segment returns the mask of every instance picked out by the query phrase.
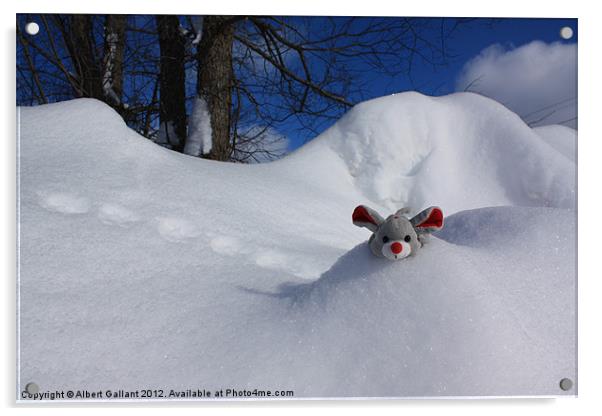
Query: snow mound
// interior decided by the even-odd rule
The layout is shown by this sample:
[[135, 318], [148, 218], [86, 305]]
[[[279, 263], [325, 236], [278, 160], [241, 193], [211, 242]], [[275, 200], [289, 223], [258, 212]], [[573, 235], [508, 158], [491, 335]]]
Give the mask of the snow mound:
[[534, 128], [533, 131], [548, 144], [570, 160], [576, 163], [577, 149], [577, 131], [568, 127], [560, 125], [549, 125]]
[[[91, 99], [20, 109], [19, 173], [20, 387], [33, 380], [44, 389], [233, 388], [294, 389], [296, 397], [545, 394], [562, 394], [557, 383], [563, 377], [575, 378], [574, 284], [575, 280], [574, 163], [549, 145], [503, 106], [473, 94], [459, 94], [435, 99], [411, 93], [361, 103], [322, 135], [289, 156], [273, 163], [246, 165], [213, 162], [169, 151], [137, 135], [108, 107]], [[362, 202], [384, 211], [407, 204], [418, 210], [432, 204], [440, 205], [448, 216], [444, 230], [412, 258], [394, 264], [372, 257], [364, 244], [370, 234], [351, 225], [351, 211]]]
[[307, 146], [301, 149], [300, 153], [322, 153], [325, 147], [332, 149], [345, 163], [353, 181], [367, 198], [391, 210], [404, 204], [415, 208], [444, 203], [448, 213], [480, 206], [507, 205], [573, 207], [575, 199], [574, 189], [575, 167], [540, 140], [537, 134], [503, 105], [480, 95], [463, 93], [434, 98], [415, 93], [403, 93], [358, 104], [330, 129]]
[[[366, 243], [362, 243], [342, 257], [314, 283], [283, 284], [274, 295], [284, 300], [282, 316], [292, 322], [303, 345], [295, 349], [295, 357], [302, 356], [296, 374], [306, 374], [309, 379], [320, 367], [324, 374], [314, 378], [312, 386], [333, 395], [416, 396], [425, 395], [527, 395], [545, 394], [554, 388], [553, 383], [566, 376], [575, 377], [575, 317], [574, 313], [575, 289], [574, 274], [575, 260], [574, 211], [541, 208], [497, 207], [462, 212], [448, 217], [445, 230], [421, 249], [417, 256], [400, 262], [386, 262], [372, 256]], [[337, 372], [336, 380], [325, 376], [331, 372]], [[363, 379], [368, 373], [369, 385], [364, 384]], [[347, 379], [344, 389], [337, 383]], [[311, 351], [319, 351], [319, 357], [312, 356]]]

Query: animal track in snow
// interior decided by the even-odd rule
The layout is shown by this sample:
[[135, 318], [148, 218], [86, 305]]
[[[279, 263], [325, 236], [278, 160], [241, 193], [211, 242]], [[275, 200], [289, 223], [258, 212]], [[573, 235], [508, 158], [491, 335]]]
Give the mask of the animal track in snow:
[[210, 241], [210, 245], [213, 251], [218, 254], [230, 256], [245, 255], [254, 263], [258, 266], [266, 269], [282, 271], [303, 278], [314, 278], [319, 276], [322, 271], [315, 268], [311, 259], [295, 253], [289, 253], [280, 249], [264, 247], [242, 241], [238, 238], [230, 236], [219, 236], [207, 235], [213, 237]]
[[249, 249], [245, 248], [245, 244], [238, 239], [234, 237], [226, 236], [218, 236], [211, 239], [210, 244], [213, 251], [219, 254], [228, 255], [233, 256], [239, 254], [247, 254], [250, 252]]
[[254, 258], [256, 264], [262, 267], [270, 269], [281, 269], [285, 266], [290, 264], [290, 258], [284, 253], [280, 251], [272, 249], [266, 249], [257, 252]]
[[109, 203], [105, 203], [99, 208], [99, 212], [98, 216], [101, 221], [106, 224], [117, 225], [122, 227], [126, 227], [130, 225], [135, 222], [139, 221], [140, 218], [135, 213], [124, 207], [116, 204]]
[[68, 192], [38, 192], [39, 204], [44, 208], [48, 210], [65, 214], [82, 214], [88, 212], [91, 205], [88, 199]]
[[286, 252], [279, 249], [269, 248], [260, 249], [253, 256], [255, 263], [259, 266], [267, 269], [274, 270], [283, 271], [296, 276], [307, 279], [319, 277], [323, 270], [318, 268], [312, 258], [295, 252]]
[[200, 235], [200, 230], [195, 224], [183, 218], [171, 217], [157, 217], [158, 225], [157, 229], [160, 235], [167, 240], [173, 242], [181, 242], [195, 238]]

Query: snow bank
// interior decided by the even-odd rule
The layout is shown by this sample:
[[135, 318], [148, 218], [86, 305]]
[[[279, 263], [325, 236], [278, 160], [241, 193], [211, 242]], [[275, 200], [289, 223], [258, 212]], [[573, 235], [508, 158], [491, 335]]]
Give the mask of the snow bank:
[[562, 154], [574, 162], [576, 162], [577, 152], [577, 131], [568, 127], [560, 125], [551, 125], [547, 126], [537, 127], [532, 130], [548, 144]]
[[[254, 165], [219, 163], [174, 153], [136, 135], [110, 108], [91, 99], [21, 109], [19, 157], [20, 270], [20, 387], [33, 380], [43, 389], [234, 388], [293, 389], [297, 397], [354, 396], [561, 394], [557, 382], [564, 377], [575, 379], [574, 284], [575, 280], [574, 163], [540, 138], [504, 107], [478, 96], [463, 94], [434, 99], [414, 94], [404, 94], [363, 103], [307, 146], [276, 162]], [[350, 214], [359, 202], [381, 209], [410, 204], [416, 211], [434, 202], [448, 213], [469, 209], [448, 218], [445, 229], [413, 258], [394, 264], [372, 258], [364, 245], [368, 232], [351, 225]]]
[[[549, 394], [562, 377], [575, 377], [575, 317], [574, 312], [575, 282], [566, 276], [574, 276], [575, 258], [574, 213], [570, 211], [536, 208], [498, 207], [461, 212], [448, 218], [445, 230], [421, 250], [418, 256], [403, 262], [386, 262], [373, 257], [364, 242], [342, 257], [314, 283], [284, 284], [274, 294], [279, 300], [281, 321], [291, 334], [276, 337], [289, 343], [288, 347], [270, 356], [271, 360], [279, 358], [283, 364], [289, 359], [292, 372], [302, 379], [312, 380], [308, 387], [291, 382], [291, 386], [307, 394], [317, 390], [330, 395], [375, 396], [466, 395], [524, 395]], [[276, 378], [286, 380], [285, 371]], [[257, 379], [258, 384], [272, 381]], [[287, 356], [293, 350], [294, 360]]]
[[346, 165], [353, 181], [366, 197], [391, 210], [401, 205], [407, 205], [416, 208], [444, 203], [448, 213], [480, 206], [507, 205], [573, 207], [575, 199], [574, 188], [575, 166], [541, 141], [536, 133], [521, 121], [519, 117], [497, 102], [475, 94], [464, 93], [434, 98], [415, 93], [405, 93], [365, 102], [356, 106], [337, 123], [316, 140], [300, 150], [300, 154], [323, 153], [325, 146], [335, 152]]

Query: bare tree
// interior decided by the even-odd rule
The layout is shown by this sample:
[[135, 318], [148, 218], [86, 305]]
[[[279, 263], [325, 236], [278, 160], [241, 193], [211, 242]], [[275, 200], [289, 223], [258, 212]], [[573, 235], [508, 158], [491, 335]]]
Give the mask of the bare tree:
[[173, 149], [181, 152], [184, 146], [187, 129], [186, 109], [185, 104], [186, 99], [185, 88], [185, 39], [181, 33], [179, 20], [177, 16], [169, 15], [158, 15], [156, 19], [160, 49], [160, 82], [159, 86], [160, 96], [160, 122], [159, 133], [167, 144]]
[[205, 16], [203, 20], [202, 37], [198, 45], [197, 57], [198, 63], [197, 95], [206, 102], [210, 116], [212, 139], [212, 147], [208, 157], [217, 160], [229, 160], [232, 152], [230, 129], [230, 121], [232, 101], [233, 72], [232, 63], [232, 50], [234, 38], [235, 24], [242, 17], [224, 16]]
[[[203, 16], [202, 25], [193, 23], [198, 17], [177, 16], [17, 15], [18, 25], [32, 19], [41, 21], [44, 32], [33, 38], [19, 32], [19, 47], [17, 53], [19, 96], [22, 102], [39, 103], [58, 101], [75, 97], [91, 97], [100, 99], [119, 111], [129, 125], [145, 136], [176, 151], [185, 152], [189, 143], [194, 103], [201, 101], [206, 106], [211, 135], [211, 152], [201, 151], [195, 155], [222, 161], [241, 161], [268, 160], [279, 156], [285, 149], [277, 144], [281, 127], [294, 125], [305, 138], [309, 138], [331, 123], [357, 102], [385, 93], [402, 90], [395, 83], [402, 79], [411, 80], [416, 60], [438, 67], [446, 66], [451, 55], [446, 44], [447, 38], [458, 28], [473, 19], [240, 16]], [[391, 87], [376, 94], [371, 87], [371, 83], [387, 79]]]
[[[18, 26], [17, 27], [17, 38], [21, 46], [21, 49], [27, 65], [27, 68], [33, 81], [29, 83], [29, 88], [31, 92], [31, 102], [37, 101], [38, 104], [46, 104], [48, 102], [40, 77], [38, 70], [34, 63], [30, 52], [29, 43], [27, 39]], [[17, 69], [22, 73], [20, 69]]]
[[293, 118], [312, 134], [320, 128], [320, 124], [337, 118], [356, 102], [367, 98], [365, 86], [361, 79], [367, 72], [394, 78], [400, 75], [410, 76], [415, 60], [420, 59], [434, 66], [446, 65], [450, 55], [446, 49], [445, 41], [448, 35], [470, 19], [455, 19], [446, 25], [443, 19], [389, 18], [324, 18], [257, 16], [206, 16], [203, 23], [202, 38], [197, 51], [198, 73], [198, 94], [207, 101], [213, 130], [213, 151], [207, 156], [217, 160], [246, 160], [264, 149], [260, 144], [267, 136], [257, 132], [273, 128]]
[[126, 39], [125, 41], [126, 23], [126, 15], [106, 15], [105, 31], [102, 85], [105, 101], [112, 102], [114, 106], [120, 108], [122, 103], [124, 58]]
[[[88, 97], [102, 100], [119, 112], [128, 124], [147, 137], [152, 137], [156, 128], [151, 127], [158, 117], [158, 72], [155, 68], [159, 58], [155, 55], [157, 36], [145, 26], [138, 28], [127, 27], [129, 16], [125, 15], [17, 15], [18, 28], [28, 21], [38, 21], [42, 29], [35, 37], [18, 30], [19, 47], [17, 51], [18, 91], [18, 103], [22, 104], [24, 96], [32, 96], [39, 103], [59, 101], [73, 98]], [[38, 78], [39, 84], [30, 81]], [[44, 94], [42, 99], [39, 87]]]
[[92, 32], [92, 17], [89, 15], [72, 15], [67, 19], [68, 23], [63, 26], [64, 34], [65, 32], [64, 40], [69, 51], [72, 62], [75, 68], [79, 85], [78, 91], [81, 96], [103, 99], [104, 95], [102, 86], [101, 69], [100, 63], [96, 54], [95, 41]]

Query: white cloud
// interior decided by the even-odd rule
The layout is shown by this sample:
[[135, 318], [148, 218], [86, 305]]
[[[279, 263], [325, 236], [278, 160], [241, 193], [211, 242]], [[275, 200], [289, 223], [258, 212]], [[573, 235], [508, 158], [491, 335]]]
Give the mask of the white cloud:
[[577, 44], [550, 43], [549, 45], [538, 40], [517, 48], [506, 48], [498, 44], [494, 44], [466, 63], [456, 83], [456, 90], [461, 91], [467, 90], [480, 93], [499, 101], [518, 114], [528, 123], [535, 126], [561, 123], [576, 128], [577, 104]]

